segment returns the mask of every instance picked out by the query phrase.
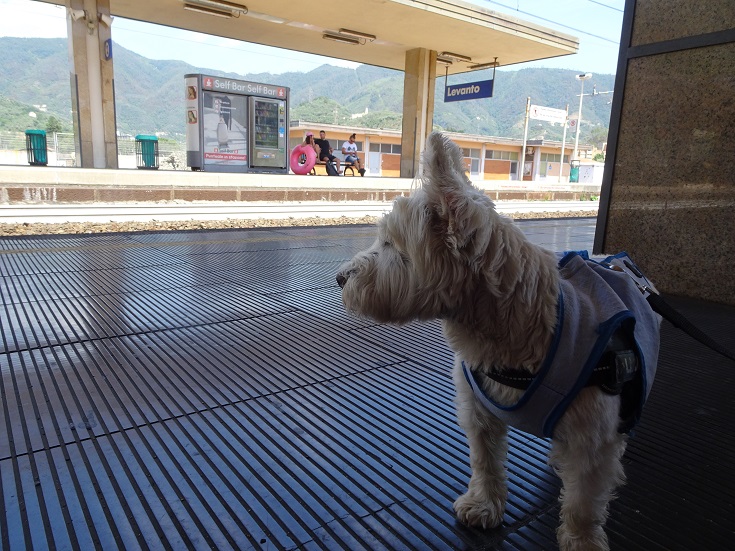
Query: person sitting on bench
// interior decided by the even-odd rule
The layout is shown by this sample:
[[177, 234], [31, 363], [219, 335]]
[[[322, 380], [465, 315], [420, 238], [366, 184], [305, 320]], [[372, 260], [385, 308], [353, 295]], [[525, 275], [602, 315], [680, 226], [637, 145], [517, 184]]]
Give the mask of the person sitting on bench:
[[361, 167], [361, 162], [357, 155], [357, 145], [355, 142], [356, 134], [352, 133], [349, 137], [348, 141], [344, 142], [342, 146], [342, 152], [345, 156], [345, 163], [349, 163], [355, 165], [358, 169], [361, 176], [364, 176], [365, 169]]
[[341, 162], [339, 158], [335, 157], [332, 153], [332, 149], [329, 142], [326, 138], [326, 133], [322, 130], [320, 133], [320, 139], [315, 139], [315, 144], [320, 148], [320, 152], [318, 157], [320, 161], [324, 161], [325, 163], [332, 162], [336, 164], [337, 171], [338, 175], [340, 171], [340, 166]]
[[315, 151], [317, 159], [319, 158], [320, 154], [320, 149], [318, 145], [316, 145], [313, 133], [309, 131], [306, 134], [305, 139], [302, 145], [306, 145], [312, 147]]

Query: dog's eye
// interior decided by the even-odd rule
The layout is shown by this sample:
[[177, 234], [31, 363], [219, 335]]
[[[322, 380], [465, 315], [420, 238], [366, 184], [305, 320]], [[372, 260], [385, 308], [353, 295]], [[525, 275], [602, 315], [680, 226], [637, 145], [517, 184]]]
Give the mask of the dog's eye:
[[386, 247], [391, 247], [392, 245], [393, 244], [389, 241], [384, 241], [383, 246]]

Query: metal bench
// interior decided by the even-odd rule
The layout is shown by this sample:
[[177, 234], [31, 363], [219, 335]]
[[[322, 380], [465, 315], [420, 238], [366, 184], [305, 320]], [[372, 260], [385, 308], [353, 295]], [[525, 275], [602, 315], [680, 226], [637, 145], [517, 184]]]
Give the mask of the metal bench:
[[[356, 167], [354, 163], [346, 163], [342, 160], [342, 174], [346, 177], [348, 169], [353, 177], [357, 171]], [[326, 175], [326, 164], [324, 161], [318, 160], [313, 167], [309, 173], [309, 175], [317, 175], [316, 167], [319, 166], [325, 167], [324, 171]]]

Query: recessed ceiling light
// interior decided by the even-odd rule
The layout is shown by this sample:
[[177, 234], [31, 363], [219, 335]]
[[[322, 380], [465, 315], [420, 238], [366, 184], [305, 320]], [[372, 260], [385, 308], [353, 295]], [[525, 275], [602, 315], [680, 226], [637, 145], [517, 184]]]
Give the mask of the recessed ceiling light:
[[439, 55], [446, 58], [451, 58], [455, 60], [467, 62], [471, 62], [472, 58], [468, 56], [463, 55], [450, 52], [441, 52]]
[[479, 70], [489, 68], [493, 68], [498, 66], [498, 61], [493, 61], [495, 62], [490, 62], [481, 64], [473, 65], [468, 68], [471, 70]]
[[228, 10], [236, 11], [245, 13], [249, 12], [247, 6], [225, 0], [197, 0], [197, 3], [210, 4], [223, 9]]
[[332, 40], [334, 41], [352, 45], [360, 45], [360, 40], [356, 38], [351, 37], [333, 33], [326, 32], [322, 35], [324, 39]]
[[184, 3], [184, 9], [190, 11], [225, 18], [230, 18], [234, 17], [233, 13], [232, 11], [220, 10], [215, 8], [207, 7], [195, 4]]
[[340, 34], [352, 36], [359, 38], [366, 39], [364, 40], [374, 41], [376, 38], [376, 36], [371, 34], [355, 31], [348, 29], [340, 28], [339, 31]]

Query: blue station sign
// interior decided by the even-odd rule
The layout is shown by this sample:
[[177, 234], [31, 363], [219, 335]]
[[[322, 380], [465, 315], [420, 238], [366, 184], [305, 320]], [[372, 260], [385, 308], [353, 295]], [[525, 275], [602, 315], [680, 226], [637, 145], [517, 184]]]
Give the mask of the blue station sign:
[[445, 91], [444, 102], [450, 102], [459, 101], [492, 97], [493, 91], [493, 84], [494, 80], [489, 80], [445, 86]]

